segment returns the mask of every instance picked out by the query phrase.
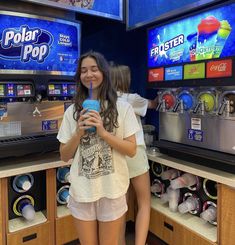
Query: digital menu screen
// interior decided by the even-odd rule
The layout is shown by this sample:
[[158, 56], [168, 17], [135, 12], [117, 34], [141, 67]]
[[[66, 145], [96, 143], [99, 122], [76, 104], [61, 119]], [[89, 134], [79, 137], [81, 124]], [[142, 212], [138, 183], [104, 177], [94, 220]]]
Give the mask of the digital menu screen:
[[74, 95], [76, 92], [76, 84], [64, 83], [60, 84], [54, 83], [56, 84], [49, 84], [48, 87], [48, 95], [59, 96], [66, 96], [70, 97], [74, 96]]
[[10, 96], [15, 96], [14, 89], [14, 85], [12, 84], [7, 84], [7, 96], [12, 97]]
[[28, 96], [32, 96], [32, 85], [28, 84], [17, 84], [16, 86], [16, 90], [17, 96], [27, 97]]
[[0, 96], [4, 96], [5, 94], [4, 89], [5, 85], [1, 84], [0, 85]]
[[45, 0], [24, 0], [24, 1], [39, 3], [44, 5], [48, 5], [53, 7], [66, 9], [91, 15], [100, 16], [107, 18], [119, 20], [123, 20], [123, 4], [124, 6], [123, 0], [110, 0], [103, 2], [105, 1], [97, 0]]
[[77, 88], [75, 84], [68, 84], [68, 95], [73, 96], [76, 94], [76, 88]]
[[128, 29], [136, 28], [150, 23], [154, 21], [158, 21], [160, 20], [167, 19], [170, 17], [175, 16], [184, 12], [188, 10], [192, 10], [199, 7], [207, 4], [211, 2], [215, 2], [217, 0], [190, 0], [170, 1], [170, 3], [163, 0], [150, 0], [146, 1], [140, 0], [127, 0], [127, 21], [126, 21]]
[[17, 74], [44, 74], [59, 75], [74, 76], [76, 72], [77, 64], [80, 54], [81, 25], [77, 22], [72, 22], [63, 20], [23, 14], [5, 11], [0, 11], [0, 74], [8, 74], [12, 73]]
[[58, 96], [62, 95], [62, 85], [60, 84], [50, 84], [48, 88], [48, 94], [51, 95], [56, 95]]
[[225, 5], [211, 9], [191, 17], [185, 18], [163, 26], [158, 27], [154, 27], [148, 30], [148, 68], [162, 67], [172, 65], [204, 60], [208, 60], [216, 58], [223, 58], [235, 55], [235, 47], [234, 43], [235, 39], [235, 3], [228, 3]]

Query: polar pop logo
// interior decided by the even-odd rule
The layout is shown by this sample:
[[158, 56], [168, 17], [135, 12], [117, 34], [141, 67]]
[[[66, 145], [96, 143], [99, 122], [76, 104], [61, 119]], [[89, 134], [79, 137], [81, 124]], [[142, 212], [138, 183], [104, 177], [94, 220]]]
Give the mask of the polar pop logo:
[[52, 35], [44, 30], [43, 30], [39, 28], [30, 28], [27, 26], [21, 26], [20, 29], [9, 28], [4, 30], [2, 34], [1, 47], [1, 48], [7, 50], [5, 49], [12, 50], [10, 49], [20, 48], [20, 60], [24, 62], [28, 62], [31, 59], [36, 60], [40, 63], [42, 63], [48, 55], [49, 53], [49, 49], [52, 42]]

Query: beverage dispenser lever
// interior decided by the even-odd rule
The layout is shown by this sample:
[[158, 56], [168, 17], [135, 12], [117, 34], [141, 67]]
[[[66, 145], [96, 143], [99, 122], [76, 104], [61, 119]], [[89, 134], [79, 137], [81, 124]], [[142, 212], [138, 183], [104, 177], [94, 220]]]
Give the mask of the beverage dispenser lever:
[[172, 111], [175, 112], [177, 112], [178, 109], [180, 104], [180, 100], [177, 100], [177, 101]]
[[219, 108], [217, 113], [218, 115], [222, 115], [224, 111], [226, 114], [226, 116], [229, 116], [230, 110], [230, 105], [229, 100], [225, 99], [224, 99]]
[[193, 111], [193, 113], [197, 113], [200, 108], [201, 114], [202, 115], [204, 115], [205, 111], [205, 101], [199, 101]]
[[156, 111], [159, 111], [162, 107], [162, 111], [165, 112], [166, 110], [166, 101], [163, 99], [158, 105], [156, 108]]
[[177, 101], [173, 109], [173, 112], [177, 112], [180, 107], [180, 113], [183, 113], [184, 111], [184, 107], [183, 100], [177, 100]]

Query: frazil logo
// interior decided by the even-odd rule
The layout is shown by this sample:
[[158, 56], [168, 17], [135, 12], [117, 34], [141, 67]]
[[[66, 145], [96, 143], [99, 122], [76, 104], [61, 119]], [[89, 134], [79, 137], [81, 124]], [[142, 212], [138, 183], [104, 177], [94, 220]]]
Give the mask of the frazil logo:
[[210, 68], [211, 71], [217, 71], [222, 72], [226, 71], [227, 65], [226, 63], [222, 63], [218, 65], [212, 65]]
[[50, 47], [52, 43], [53, 39], [52, 35], [48, 32], [42, 29], [38, 28], [30, 28], [26, 25], [22, 25], [19, 29], [13, 28], [8, 28], [3, 30], [1, 42], [1, 49], [7, 51], [1, 54], [4, 58], [11, 59], [19, 59], [23, 62], [27, 62], [31, 60], [35, 60], [40, 63], [42, 63], [48, 55]]

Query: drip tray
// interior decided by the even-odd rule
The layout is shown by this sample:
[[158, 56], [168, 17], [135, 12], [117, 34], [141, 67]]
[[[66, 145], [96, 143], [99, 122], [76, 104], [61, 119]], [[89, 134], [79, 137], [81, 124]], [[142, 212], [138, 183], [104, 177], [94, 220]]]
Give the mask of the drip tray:
[[0, 140], [0, 159], [5, 158], [11, 157], [22, 156], [29, 154], [36, 153], [44, 153], [52, 151], [57, 151], [59, 148], [59, 142], [56, 138], [57, 134], [50, 134], [46, 135], [38, 135], [28, 136], [14, 137]]
[[235, 173], [235, 155], [211, 150], [207, 150], [203, 148], [195, 147], [177, 143], [169, 141], [163, 140], [159, 140], [161, 141], [156, 141], [155, 140], [154, 145], [160, 149], [160, 152], [176, 158], [202, 165], [212, 168], [214, 168], [231, 173]]

